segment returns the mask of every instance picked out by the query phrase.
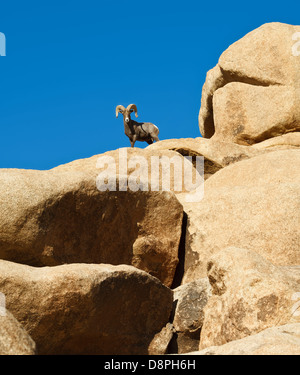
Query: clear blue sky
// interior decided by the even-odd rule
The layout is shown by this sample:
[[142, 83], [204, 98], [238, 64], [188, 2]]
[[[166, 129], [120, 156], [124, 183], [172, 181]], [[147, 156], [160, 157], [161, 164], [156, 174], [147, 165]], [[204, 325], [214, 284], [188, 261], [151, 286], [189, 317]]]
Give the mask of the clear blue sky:
[[[130, 145], [128, 138], [124, 135], [122, 118], [115, 119], [115, 105], [137, 103], [140, 121], [152, 121], [160, 127], [160, 139], [200, 136], [197, 119], [200, 105], [201, 92], [207, 70], [215, 66], [221, 53], [231, 44], [252, 30], [267, 22], [281, 22], [300, 25], [300, 5], [295, 0], [276, 3], [269, 1], [234, 2], [230, 1], [148, 1], [74, 0], [26, 1], [2, 0], [0, 6], [0, 31], [7, 36], [7, 57], [0, 57], [0, 125], [0, 168], [15, 168], [48, 169], [60, 164]], [[136, 146], [145, 148], [146, 144], [137, 142]]]

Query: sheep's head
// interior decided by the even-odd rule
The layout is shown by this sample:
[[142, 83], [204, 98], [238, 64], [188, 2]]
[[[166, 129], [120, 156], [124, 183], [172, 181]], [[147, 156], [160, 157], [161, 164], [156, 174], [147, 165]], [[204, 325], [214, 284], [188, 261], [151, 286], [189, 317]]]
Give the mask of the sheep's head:
[[124, 120], [127, 124], [129, 122], [131, 118], [130, 119], [130, 114], [133, 112], [135, 112], [135, 116], [138, 117], [137, 110], [137, 108], [135, 104], [131, 104], [126, 107], [128, 108], [126, 108], [122, 105], [118, 105], [116, 108], [116, 116], [117, 118], [119, 113], [123, 114]]

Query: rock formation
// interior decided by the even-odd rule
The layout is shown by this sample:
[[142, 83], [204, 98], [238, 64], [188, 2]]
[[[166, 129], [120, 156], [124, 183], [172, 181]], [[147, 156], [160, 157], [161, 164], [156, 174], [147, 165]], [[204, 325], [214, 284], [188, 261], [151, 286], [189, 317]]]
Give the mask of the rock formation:
[[5, 315], [0, 314], [0, 355], [32, 355], [36, 354], [36, 344], [22, 326], [9, 311], [6, 311]]
[[295, 26], [279, 23], [270, 23], [261, 26], [233, 44], [222, 54], [217, 65], [207, 73], [206, 81], [203, 87], [199, 117], [199, 125], [201, 134], [206, 138], [248, 145], [254, 144], [273, 137], [300, 130], [300, 82], [299, 59], [291, 52], [295, 43], [292, 37], [295, 33], [300, 31], [300, 26]]
[[297, 273], [291, 272], [284, 266], [276, 266], [255, 252], [239, 248], [229, 247], [214, 255], [207, 264], [208, 276], [212, 289], [212, 295], [204, 309], [205, 317], [201, 333], [200, 348], [205, 348], [210, 346], [219, 345], [257, 333], [269, 327], [291, 323], [300, 323], [300, 316], [294, 315], [293, 307], [295, 303], [293, 297], [298, 292], [300, 276], [300, 266]]
[[264, 330], [256, 334], [218, 346], [214, 346], [198, 351], [188, 353], [188, 354], [199, 355], [288, 355], [299, 355], [300, 337], [300, 326], [299, 322], [294, 324], [288, 324], [281, 326], [272, 327]]
[[184, 281], [188, 282], [206, 275], [208, 258], [214, 253], [228, 246], [236, 246], [255, 251], [274, 263], [278, 265], [300, 265], [299, 237], [300, 207], [300, 151], [292, 149], [293, 150], [278, 150], [235, 163], [221, 170], [206, 181], [203, 201], [196, 203], [187, 203], [181, 197], [181, 201], [188, 216], [186, 232], [185, 274]]
[[[66, 171], [0, 170], [0, 209], [1, 213], [0, 224], [0, 258], [35, 266], [51, 266], [66, 263], [89, 263], [132, 264], [159, 278], [167, 285], [171, 286], [178, 260], [178, 248], [181, 234], [183, 209], [173, 193], [166, 191], [114, 191], [99, 191], [96, 186], [96, 178], [89, 173], [71, 169]], [[94, 168], [95, 177], [97, 170], [95, 161]]]
[[71, 264], [49, 267], [33, 267], [6, 261], [0, 261], [0, 287], [3, 293], [7, 296], [6, 303], [7, 308], [23, 326], [35, 342], [39, 354], [147, 354], [149, 344], [155, 335], [168, 321], [172, 307], [172, 291], [156, 278], [131, 266], [124, 265], [114, 266], [106, 264]]
[[[300, 354], [299, 330], [300, 320], [300, 59], [292, 54], [293, 34], [300, 31], [300, 27], [271, 22], [256, 29], [229, 47], [221, 56], [217, 65], [208, 72], [202, 91], [199, 125], [202, 137], [162, 140], [143, 149], [124, 148], [61, 165], [47, 171], [7, 169], [0, 171], [0, 354], [101, 354], [106, 355], [137, 354], [161, 355], [168, 354]], [[205, 195], [196, 201], [190, 201], [191, 190], [187, 188], [182, 171], [188, 165], [195, 176], [198, 156], [204, 159], [201, 184]], [[153, 174], [152, 165], [158, 167], [158, 174]]]

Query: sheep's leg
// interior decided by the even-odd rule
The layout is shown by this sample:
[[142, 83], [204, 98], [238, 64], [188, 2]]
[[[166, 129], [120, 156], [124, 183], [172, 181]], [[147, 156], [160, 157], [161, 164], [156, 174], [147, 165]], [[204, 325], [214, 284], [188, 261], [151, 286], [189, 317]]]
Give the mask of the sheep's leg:
[[149, 145], [152, 144], [153, 144], [153, 140], [151, 139], [146, 141]]
[[134, 136], [133, 134], [132, 139], [130, 139], [131, 147], [134, 148], [134, 145], [136, 141], [137, 136], [135, 134]]
[[157, 143], [159, 140], [158, 136], [152, 136], [152, 139], [156, 141]]

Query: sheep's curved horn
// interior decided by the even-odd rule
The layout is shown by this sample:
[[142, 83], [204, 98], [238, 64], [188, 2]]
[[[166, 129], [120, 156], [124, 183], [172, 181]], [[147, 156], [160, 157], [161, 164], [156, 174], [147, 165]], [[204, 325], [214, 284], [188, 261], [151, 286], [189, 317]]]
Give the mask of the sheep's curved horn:
[[118, 115], [120, 111], [120, 110], [125, 111], [125, 107], [122, 105], [118, 105], [116, 108], [116, 116], [118, 119]]
[[137, 106], [134, 104], [130, 104], [129, 106], [128, 104], [127, 110], [133, 110], [135, 112], [135, 116], [138, 117], [137, 110]]

